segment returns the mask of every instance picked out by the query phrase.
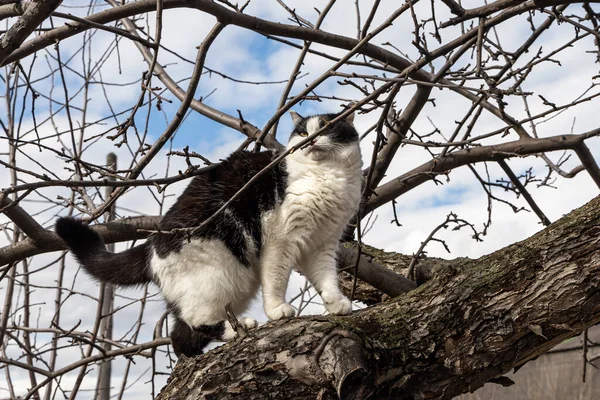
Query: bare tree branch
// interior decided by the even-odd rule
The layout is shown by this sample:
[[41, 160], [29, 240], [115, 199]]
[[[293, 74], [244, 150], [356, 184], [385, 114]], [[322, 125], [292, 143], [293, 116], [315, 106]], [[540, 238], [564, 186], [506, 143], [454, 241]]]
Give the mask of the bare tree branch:
[[578, 135], [563, 135], [537, 139], [525, 138], [515, 141], [494, 145], [475, 147], [454, 152], [440, 159], [436, 158], [402, 175], [383, 185], [379, 186], [376, 190], [377, 195], [372, 197], [367, 203], [365, 210], [366, 214], [417, 186], [429, 180], [438, 175], [464, 165], [486, 161], [496, 161], [494, 160], [565, 149], [574, 149], [586, 139], [600, 135], [600, 128]]

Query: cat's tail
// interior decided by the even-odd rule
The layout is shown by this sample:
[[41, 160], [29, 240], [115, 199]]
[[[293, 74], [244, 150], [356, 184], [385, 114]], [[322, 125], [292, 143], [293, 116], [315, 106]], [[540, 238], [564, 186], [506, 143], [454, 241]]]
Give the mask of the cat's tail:
[[145, 243], [132, 248], [120, 253], [114, 253], [108, 252], [102, 239], [98, 234], [80, 220], [64, 217], [58, 219], [55, 226], [56, 232], [65, 242], [75, 257], [88, 273], [100, 281], [126, 286], [148, 283], [152, 281], [152, 276], [148, 262], [150, 254], [148, 250], [149, 245]]

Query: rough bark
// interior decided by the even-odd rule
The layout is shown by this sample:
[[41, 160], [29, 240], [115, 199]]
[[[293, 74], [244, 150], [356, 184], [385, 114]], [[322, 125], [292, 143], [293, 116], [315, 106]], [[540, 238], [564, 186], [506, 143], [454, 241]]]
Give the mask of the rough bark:
[[22, 44], [25, 40], [60, 4], [63, 0], [34, 0], [30, 6], [26, 7], [22, 15], [6, 32], [0, 39], [0, 63], [4, 62], [7, 57]]
[[528, 239], [476, 260], [463, 260], [435, 270], [431, 280], [408, 294], [344, 317], [306, 317], [274, 322], [250, 331], [246, 336], [200, 356], [179, 361], [159, 399], [222, 399], [237, 398], [252, 399], [333, 398], [355, 399], [368, 397], [404, 399], [448, 398], [471, 391], [540, 355], [559, 343], [600, 321], [600, 196]]

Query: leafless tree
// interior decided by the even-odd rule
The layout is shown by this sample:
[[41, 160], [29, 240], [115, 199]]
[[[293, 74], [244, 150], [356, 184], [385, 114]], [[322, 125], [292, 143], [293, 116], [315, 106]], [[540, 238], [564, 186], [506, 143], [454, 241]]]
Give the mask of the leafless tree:
[[[599, 321], [600, 315], [600, 199], [556, 222], [549, 218], [538, 198], [560, 192], [567, 179], [586, 175], [600, 189], [600, 170], [591, 149], [597, 148], [600, 84], [600, 9], [595, 1], [497, 0], [464, 7], [460, 1], [323, 1], [315, 8], [283, 1], [235, 4], [225, 0], [156, 0], [118, 1], [0, 0], [0, 19], [4, 22], [0, 45], [2, 101], [0, 113], [1, 215], [0, 282], [4, 302], [0, 316], [0, 398], [124, 397], [139, 390], [157, 395], [170, 374], [173, 378], [160, 396], [181, 398], [253, 396], [341, 398], [383, 397], [410, 398], [447, 398], [476, 389], [524, 363]], [[155, 287], [115, 293], [90, 281], [66, 255], [65, 246], [51, 230], [57, 215], [77, 215], [91, 224], [107, 243], [127, 247], [151, 234], [172, 199], [190, 177], [207, 172], [220, 155], [215, 136], [236, 134], [239, 148], [281, 150], [280, 161], [293, 149], [284, 150], [286, 113], [294, 107], [319, 108], [322, 103], [344, 116], [356, 111], [365, 158], [363, 206], [348, 227], [340, 264], [342, 285], [363, 310], [345, 318], [311, 317], [267, 325], [199, 358], [178, 363], [169, 346], [167, 316]], [[361, 243], [380, 215], [393, 215], [392, 226], [409, 231], [397, 206], [408, 192], [416, 193], [433, 184], [441, 190], [454, 179], [470, 179], [480, 185], [488, 214], [483, 218], [448, 211], [412, 256], [394, 256]], [[520, 246], [512, 246], [475, 261], [427, 258], [426, 251], [435, 241], [449, 250], [444, 229], [467, 231], [478, 242], [492, 230], [493, 205], [524, 213], [531, 211], [546, 229]], [[199, 140], [190, 134], [176, 135], [196, 123], [205, 128], [214, 146], [202, 155], [193, 149]], [[295, 300], [301, 312], [319, 299], [310, 287], [303, 286]], [[251, 42], [267, 46], [256, 58], [238, 52]], [[97, 369], [114, 359], [112, 382]], [[260, 107], [245, 111], [243, 96], [254, 96]], [[278, 78], [249, 72], [279, 68]], [[570, 92], [555, 92], [567, 82], [578, 82]], [[120, 164], [105, 161], [109, 151], [118, 154]], [[223, 66], [238, 62], [237, 76]], [[120, 320], [111, 336], [108, 320]], [[235, 44], [249, 34], [253, 40]]]

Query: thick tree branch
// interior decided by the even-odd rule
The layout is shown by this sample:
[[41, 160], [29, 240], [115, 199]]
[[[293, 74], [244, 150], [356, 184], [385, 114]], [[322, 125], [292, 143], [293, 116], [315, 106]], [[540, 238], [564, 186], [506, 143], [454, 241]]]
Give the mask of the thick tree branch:
[[250, 332], [247, 336], [201, 356], [180, 361], [158, 399], [251, 398], [335, 398], [344, 393], [350, 398], [362, 398], [370, 393], [375, 398], [421, 399], [426, 398], [450, 399], [459, 394], [474, 390], [535, 358], [559, 343], [600, 321], [600, 196], [564, 217], [546, 229], [528, 239], [476, 260], [471, 260], [437, 271], [432, 280], [409, 294], [345, 317], [308, 317], [270, 323]]
[[34, 0], [31, 6], [28, 6], [23, 14], [7, 31], [0, 40], [0, 63], [3, 63], [8, 56], [23, 43], [28, 36], [58, 7], [62, 0]]
[[21, 229], [36, 245], [45, 243], [49, 238], [48, 232], [24, 210], [17, 204], [0, 193], [0, 211], [3, 213]]
[[[463, 263], [469, 259], [459, 258], [449, 260], [433, 257], [420, 257], [415, 272], [416, 282], [405, 278], [409, 266], [414, 257], [394, 252], [384, 251], [362, 243], [361, 257], [359, 261], [357, 277], [359, 278], [355, 292], [355, 299], [369, 305], [378, 304], [390, 297], [394, 297], [410, 291], [431, 279], [433, 271]], [[354, 268], [356, 260], [356, 243], [343, 243], [343, 247], [338, 256], [338, 266], [340, 270], [340, 282], [343, 292], [350, 296], [354, 283]]]
[[[376, 249], [370, 247], [363, 244], [356, 275], [360, 282], [367, 282], [355, 291], [354, 296], [355, 300], [360, 300], [368, 304], [378, 303], [382, 301], [382, 293], [390, 297], [395, 297], [401, 294], [406, 293], [416, 288], [417, 284], [410, 280], [405, 278], [401, 272], [403, 268], [401, 261], [395, 258], [385, 260], [392, 254], [378, 251], [378, 254], [374, 254]], [[352, 290], [357, 252], [356, 246], [349, 243], [345, 243], [338, 253], [338, 268], [341, 272], [341, 282], [343, 291], [349, 296]], [[388, 261], [387, 266], [381, 263]], [[381, 257], [382, 253], [387, 257], [385, 258]]]

